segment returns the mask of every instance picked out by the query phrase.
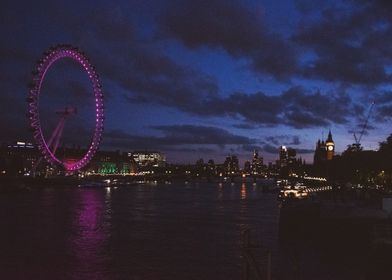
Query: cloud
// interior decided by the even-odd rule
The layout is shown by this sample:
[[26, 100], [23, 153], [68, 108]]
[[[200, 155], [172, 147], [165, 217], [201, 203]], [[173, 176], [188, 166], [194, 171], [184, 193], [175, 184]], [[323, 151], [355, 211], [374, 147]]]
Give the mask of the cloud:
[[385, 68], [392, 63], [392, 28], [390, 20], [391, 7], [383, 1], [360, 1], [346, 1], [338, 5], [330, 6], [323, 9], [320, 20], [302, 24], [292, 39], [301, 46], [313, 52], [315, 56], [306, 61], [302, 68], [302, 74], [305, 78], [369, 86], [375, 86], [391, 82], [391, 76]]
[[318, 91], [309, 92], [305, 88], [298, 86], [294, 86], [278, 95], [267, 95], [261, 91], [254, 94], [234, 93], [227, 97], [217, 97], [206, 100], [199, 104], [195, 104], [186, 112], [198, 115], [207, 116], [225, 116], [241, 118], [247, 125], [241, 127], [284, 125], [298, 129], [325, 126], [332, 123], [345, 124], [349, 122], [349, 118], [355, 114], [355, 104], [348, 95], [343, 92], [329, 92], [326, 94], [322, 94]]
[[273, 145], [269, 144], [265, 144], [264, 146], [263, 144], [262, 150], [267, 153], [276, 154], [278, 153], [279, 149], [279, 148]]
[[[155, 43], [137, 33], [125, 10], [103, 7], [99, 3], [93, 8], [82, 5], [77, 11], [70, 5], [61, 5], [62, 14], [57, 15], [62, 19], [68, 19], [62, 22], [49, 13], [42, 15], [36, 25], [41, 26], [47, 22], [51, 22], [50, 28], [38, 33], [34, 39], [34, 44], [25, 44], [25, 39], [19, 32], [13, 37], [13, 41], [3, 39], [0, 49], [1, 64], [0, 69], [3, 74], [0, 78], [3, 89], [9, 92], [20, 94], [23, 107], [31, 71], [35, 61], [47, 47], [46, 43], [47, 39], [40, 41], [45, 36], [51, 39], [51, 44], [68, 40], [86, 52], [102, 78], [105, 97], [120, 93], [128, 102], [156, 103], [180, 108], [185, 111], [201, 100], [206, 100], [218, 94], [219, 88], [214, 78], [174, 61], [157, 48]], [[87, 104], [84, 99], [93, 95], [83, 93], [90, 88], [71, 75], [67, 75], [45, 80], [44, 85], [52, 94], [53, 98], [49, 96], [48, 103], [54, 100], [60, 103], [71, 94], [79, 104]], [[33, 31], [37, 27], [22, 19], [18, 24], [22, 29]], [[110, 102], [117, 102], [115, 98], [105, 98], [105, 107], [110, 107]], [[8, 19], [16, 15], [11, 8], [10, 12], [2, 11]], [[15, 123], [24, 134], [28, 134], [20, 121]], [[54, 66], [62, 72], [61, 61]], [[115, 85], [115, 89], [106, 87], [108, 84]], [[55, 15], [61, 7], [57, 7], [54, 11]], [[6, 30], [7, 26], [3, 25], [0, 30]], [[63, 73], [74, 72], [74, 68]], [[41, 108], [46, 106], [43, 101]], [[76, 76], [81, 73], [76, 70]], [[84, 26], [76, 29], [75, 26]], [[52, 68], [48, 75], [52, 74]]]
[[268, 95], [262, 92], [258, 92], [251, 94], [236, 92], [228, 96], [220, 96], [216, 94], [215, 84], [203, 83], [207, 80], [195, 81], [192, 82], [197, 82], [205, 85], [206, 90], [204, 95], [202, 86], [200, 91], [196, 90], [197, 87], [190, 86], [186, 95], [174, 85], [161, 86], [153, 83], [147, 86], [152, 90], [140, 95], [130, 95], [125, 97], [128, 102], [133, 103], [140, 103], [147, 102], [176, 108], [181, 111], [194, 115], [204, 117], [228, 117], [242, 121], [241, 123], [232, 125], [233, 127], [243, 129], [252, 129], [260, 127], [269, 127], [279, 125], [283, 125], [299, 129], [326, 126], [333, 123], [338, 124], [345, 124], [349, 122], [350, 117], [354, 116], [361, 110], [363, 110], [363, 106], [353, 101], [348, 94], [343, 91], [327, 92], [323, 94], [319, 91], [309, 91], [300, 86], [293, 86], [279, 94], [272, 95]]
[[316, 151], [312, 149], [307, 149], [297, 148], [295, 149], [298, 154], [312, 154]]
[[[225, 116], [241, 121], [240, 128], [253, 128], [268, 126], [284, 125], [298, 129], [328, 125], [332, 123], [345, 124], [353, 109], [350, 98], [342, 94], [310, 92], [301, 87], [294, 86], [283, 92], [269, 95], [261, 91], [251, 94], [243, 92], [235, 92], [227, 96], [219, 96], [219, 84], [213, 77], [177, 62], [157, 49], [157, 41], [140, 36], [140, 31], [129, 18], [124, 10], [117, 8], [103, 9], [99, 6], [88, 11], [83, 6], [81, 12], [73, 13], [71, 8], [64, 8], [64, 17], [69, 16], [72, 20], [61, 24], [55, 21], [59, 28], [88, 52], [102, 78], [107, 81], [116, 85], [116, 93], [122, 94], [129, 103], [153, 103], [176, 108], [181, 111], [203, 117]], [[168, 36], [177, 38], [190, 47], [209, 46], [215, 48], [222, 48], [235, 57], [248, 58], [255, 67], [278, 77], [294, 74], [292, 67], [296, 67], [296, 61], [287, 61], [296, 56], [291, 55], [292, 46], [276, 34], [269, 32], [263, 20], [263, 15], [260, 11], [246, 7], [241, 2], [233, 2], [213, 0], [195, 3], [191, 1], [174, 2], [165, 10], [159, 22], [164, 33]], [[31, 56], [31, 51], [26, 48], [14, 50], [9, 46], [0, 47], [0, 54], [24, 60]], [[76, 80], [68, 84], [68, 90], [80, 97], [85, 95], [80, 94], [84, 89]], [[64, 97], [67, 93], [67, 89], [58, 87], [53, 89]], [[74, 24], [86, 26], [82, 29], [74, 28]], [[277, 63], [286, 65], [281, 70]], [[112, 102], [112, 98], [107, 98], [106, 102]], [[84, 17], [79, 15], [85, 10]], [[31, 68], [26, 67], [27, 74]]]
[[[174, 39], [180, 41], [193, 51], [203, 48], [224, 50], [237, 61], [246, 61], [257, 74], [267, 74], [279, 79], [298, 77], [373, 86], [388, 82], [390, 78], [387, 69], [392, 60], [392, 30], [388, 17], [389, 7], [379, 2], [358, 1], [358, 8], [345, 10], [338, 7], [323, 8], [322, 20], [299, 26], [298, 32], [290, 39], [270, 31], [264, 20], [264, 11], [247, 7], [241, 1], [174, 1], [160, 13], [159, 26], [160, 37], [151, 38], [156, 26], [146, 26], [136, 20], [129, 6], [106, 7], [99, 3], [93, 8], [87, 4], [82, 4], [77, 8], [67, 4], [50, 4], [53, 13], [48, 13], [35, 4], [23, 9], [15, 7], [1, 11], [7, 14], [5, 23], [0, 29], [14, 36], [5, 36], [0, 47], [2, 89], [14, 95], [4, 108], [20, 112], [25, 110], [26, 83], [35, 60], [48, 45], [58, 42], [69, 41], [85, 50], [101, 75], [105, 92], [121, 95], [129, 103], [152, 103], [166, 106], [205, 119], [212, 117], [222, 117], [229, 118], [237, 123], [234, 127], [242, 129], [283, 126], [291, 128], [301, 129], [349, 123], [351, 119], [363, 111], [363, 106], [343, 91], [312, 91], [300, 86], [292, 86], [281, 92], [239, 91], [221, 95], [219, 84], [215, 78], [164, 53], [172, 50]], [[255, 143], [252, 139], [231, 133], [223, 129], [182, 126], [172, 127], [154, 127], [161, 136], [150, 137], [126, 135], [109, 138], [123, 147], [133, 144], [137, 146], [161, 146], [165, 144], [168, 149], [176, 143], [180, 145], [257, 145], [268, 150], [276, 149], [276, 143]], [[52, 88], [62, 96], [69, 91], [83, 99], [84, 86], [77, 80], [72, 80], [66, 87]], [[392, 117], [388, 95], [380, 96], [383, 102], [376, 110], [380, 117]], [[13, 117], [2, 109], [0, 115], [25, 131], [25, 116]], [[27, 16], [20, 20], [19, 11], [22, 16], [30, 13], [30, 7], [39, 14], [37, 22], [33, 26]], [[287, 139], [287, 144], [298, 145], [301, 139]], [[12, 106], [16, 99], [22, 100], [21, 106]], [[118, 102], [109, 97], [105, 102]], [[315, 54], [304, 60], [303, 55]], [[109, 89], [108, 84], [116, 86]], [[44, 83], [50, 85], [50, 79]]]
[[[239, 1], [212, 0], [208, 1], [173, 1], [166, 7], [159, 20], [161, 37], [177, 39], [190, 49], [195, 49], [205, 47], [225, 51], [235, 58], [244, 59], [249, 62], [249, 68], [259, 74], [268, 74], [280, 80], [287, 80], [294, 77], [307, 79], [367, 86], [376, 86], [390, 82], [392, 77], [385, 67], [391, 65], [392, 59], [392, 29], [389, 16], [390, 6], [383, 1], [344, 1], [340, 3], [320, 3], [316, 5], [310, 1], [297, 1], [296, 5], [299, 11], [303, 16], [299, 22], [298, 26], [293, 26], [292, 31], [293, 35], [288, 38], [270, 31], [265, 21], [267, 11], [257, 6], [250, 7]], [[321, 16], [316, 18], [320, 12]], [[294, 116], [299, 118], [304, 116]]]
[[[262, 147], [262, 151], [266, 153], [268, 153], [278, 155], [280, 147], [275, 145], [268, 144], [264, 144]], [[295, 148], [297, 154], [311, 154], [315, 152], [313, 151], [315, 150], [311, 149]]]
[[173, 140], [180, 144], [215, 144], [219, 145], [252, 143], [254, 141], [247, 137], [236, 135], [229, 132], [223, 129], [219, 128], [206, 126], [184, 125], [174, 125], [170, 126], [158, 126], [152, 127], [158, 130], [163, 132], [168, 139], [169, 139], [168, 144], [171, 145]]
[[[117, 58], [109, 56], [101, 61], [100, 68], [104, 75], [125, 90], [124, 98], [131, 103], [153, 103], [175, 108], [187, 113], [203, 117], [226, 116], [244, 121], [237, 128], [283, 125], [300, 129], [328, 125], [333, 122], [342, 124], [347, 122], [352, 110], [351, 99], [343, 93], [339, 94], [332, 93], [322, 94], [318, 92], [307, 92], [303, 87], [295, 86], [280, 94], [270, 95], [260, 92], [249, 94], [237, 92], [225, 97], [219, 95], [219, 87], [215, 79], [188, 66], [178, 64], [168, 57], [158, 52], [148, 43], [142, 42], [134, 36], [130, 36], [121, 46], [112, 47], [109, 43], [108, 48], [113, 48]], [[238, 17], [243, 21], [243, 14], [252, 13], [244, 8], [234, 9], [231, 5], [218, 1], [199, 6], [203, 11], [212, 5], [224, 5], [223, 14], [240, 13]], [[231, 53], [242, 53], [251, 46], [241, 46], [228, 37], [221, 40], [227, 44]], [[171, 20], [181, 20], [169, 13], [165, 19], [170, 26]], [[179, 9], [189, 9], [193, 4], [187, 2], [176, 7]], [[123, 26], [123, 22], [119, 21], [117, 27], [113, 21], [110, 25], [113, 29]], [[197, 46], [203, 42], [198, 40], [190, 44]], [[199, 34], [203, 38], [211, 38], [206, 34]], [[185, 28], [188, 23], [184, 22], [179, 28]], [[212, 19], [206, 17], [207, 25]], [[239, 25], [249, 23], [240, 21]], [[192, 22], [189, 22], [191, 28]]]
[[265, 137], [265, 141], [275, 145], [300, 145], [301, 143], [300, 139], [298, 135], [276, 135], [274, 136], [269, 136]]
[[[198, 104], [200, 100], [205, 100], [218, 96], [219, 86], [213, 77], [196, 70], [188, 65], [182, 65], [160, 51], [155, 40], [146, 39], [135, 32], [135, 28], [122, 11], [107, 10], [99, 18], [93, 13], [84, 20], [91, 24], [90, 20], [97, 21], [97, 27], [92, 29], [91, 36], [85, 43], [95, 56], [99, 58], [97, 62], [97, 68], [104, 78], [109, 80], [122, 89], [123, 97], [131, 103], [157, 103], [163, 105], [180, 108], [184, 110], [191, 110], [191, 107]], [[114, 21], [111, 16], [114, 13], [118, 16]], [[117, 30], [126, 28], [125, 31], [118, 32]], [[106, 28], [103, 32], [101, 26]]]
[[[52, 107], [63, 104], [63, 107], [70, 105], [77, 107], [79, 109], [86, 107], [92, 108], [94, 103], [94, 93], [86, 74], [79, 69], [75, 71], [69, 69], [65, 70], [72, 73], [73, 75], [66, 74], [63, 72], [57, 72], [55, 77], [53, 74], [55, 74], [53, 70], [57, 70], [57, 68], [50, 71], [44, 81], [41, 90], [41, 103], [48, 103], [42, 106], [48, 107]], [[82, 76], [85, 79], [79, 79], [76, 75]], [[105, 91], [105, 98], [107, 95]]]
[[252, 152], [256, 150], [258, 151], [262, 151], [264, 149], [261, 146], [257, 145], [247, 144], [241, 145], [241, 150], [248, 152]]
[[172, 147], [167, 147], [169, 146], [165, 147], [165, 151], [184, 152], [195, 154], [207, 154], [211, 156], [217, 152], [216, 149], [204, 147], [195, 147], [193, 148], [180, 146]]
[[376, 94], [375, 93], [374, 99], [375, 105], [376, 107], [380, 105], [389, 104], [387, 103], [392, 103], [392, 91], [388, 90], [386, 91], [380, 92]]
[[378, 107], [376, 115], [374, 119], [377, 121], [383, 121], [381, 122], [390, 121], [392, 118], [392, 104], [387, 104], [389, 105], [382, 105]]
[[288, 142], [288, 145], [297, 145], [301, 144], [301, 142], [299, 138], [299, 136], [295, 135], [296, 136], [292, 136], [292, 140], [289, 144]]
[[180, 40], [183, 44], [191, 48], [195, 48], [205, 46], [217, 49], [222, 49], [234, 57], [240, 57], [248, 59], [253, 70], [259, 73], [267, 73], [279, 79], [287, 79], [296, 71], [297, 65], [296, 55], [293, 46], [283, 39], [277, 34], [270, 32], [267, 28], [263, 20], [265, 18], [264, 13], [261, 9], [252, 9], [246, 6], [240, 1], [209, 0], [195, 1], [187, 0], [189, 1], [172, 1], [167, 10], [164, 12], [160, 22], [162, 33], [166, 36]]
[[245, 123], [238, 123], [240, 124], [235, 124], [231, 125], [235, 128], [242, 129], [248, 129], [246, 130], [255, 129], [259, 127], [253, 124]]
[[105, 133], [105, 138], [108, 139], [108, 144], [131, 149], [162, 149], [166, 150], [169, 148], [184, 145], [188, 145], [195, 146], [191, 149], [200, 149], [204, 145], [214, 145], [222, 148], [226, 145], [236, 145], [251, 144], [255, 142], [255, 140], [244, 136], [236, 135], [220, 128], [206, 126], [184, 125], [170, 125], [166, 126], [158, 126], [152, 127], [162, 133], [162, 136], [148, 136], [132, 135], [120, 130], [113, 130]]

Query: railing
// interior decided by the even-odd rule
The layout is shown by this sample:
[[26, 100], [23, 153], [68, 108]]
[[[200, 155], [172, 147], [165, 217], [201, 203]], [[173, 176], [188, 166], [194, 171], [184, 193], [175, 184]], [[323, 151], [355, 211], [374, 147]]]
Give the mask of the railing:
[[255, 244], [251, 238], [251, 234], [252, 230], [248, 227], [244, 227], [241, 231], [241, 249], [243, 261], [243, 280], [249, 280], [253, 279], [260, 280], [271, 280], [271, 252], [266, 248], [259, 244]]
[[374, 224], [373, 229], [373, 245], [375, 245], [392, 244], [392, 222], [391, 220], [388, 220]]

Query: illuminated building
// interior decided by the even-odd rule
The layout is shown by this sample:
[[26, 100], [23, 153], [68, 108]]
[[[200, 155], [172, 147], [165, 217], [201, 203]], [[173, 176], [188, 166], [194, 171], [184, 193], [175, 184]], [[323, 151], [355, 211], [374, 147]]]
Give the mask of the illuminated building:
[[334, 140], [333, 142], [331, 131], [329, 130], [328, 136], [326, 142], [325, 142], [327, 153], [326, 157], [328, 161], [333, 159], [335, 147], [334, 146]]
[[3, 145], [0, 155], [1, 169], [1, 174], [6, 175], [29, 176], [31, 175], [34, 166], [38, 159], [38, 150], [33, 144], [26, 142], [18, 141], [14, 143], [9, 145]]
[[291, 166], [297, 162], [296, 155], [296, 150], [292, 148], [288, 148], [287, 151], [287, 165], [290, 166]]
[[110, 174], [116, 174], [120, 173], [121, 165], [121, 163], [125, 161], [125, 160], [121, 155], [119, 151], [98, 151], [94, 158], [93, 159], [88, 166], [86, 171], [89, 173], [105, 175]]
[[245, 161], [244, 166], [244, 171], [248, 173], [252, 172], [251, 171], [251, 163], [249, 161]]
[[139, 167], [162, 167], [166, 165], [166, 159], [164, 155], [162, 153], [154, 151], [134, 151], [136, 152], [128, 153], [128, 157], [131, 157], [136, 163]]
[[100, 168], [98, 169], [98, 173], [103, 174], [115, 174], [119, 173], [118, 170], [117, 165], [113, 162], [102, 162]]
[[287, 166], [288, 162], [288, 150], [286, 146], [281, 146], [279, 150], [279, 161], [280, 167], [284, 167]]
[[252, 174], [261, 174], [263, 170], [263, 157], [259, 156], [258, 151], [256, 150], [254, 150], [253, 159], [252, 158], [251, 168]]
[[326, 141], [322, 140], [319, 139], [316, 144], [316, 148], [314, 156], [314, 164], [318, 164], [325, 161], [334, 159], [333, 158], [335, 149], [334, 141], [333, 140], [331, 131], [329, 131]]
[[98, 151], [96, 155], [86, 169], [86, 173], [93, 174], [109, 175], [112, 174], [120, 174], [124, 175], [138, 172], [137, 166], [133, 159], [128, 157], [128, 153], [120, 153], [120, 151]]
[[228, 174], [234, 174], [238, 172], [239, 170], [239, 162], [237, 156], [233, 155], [229, 155], [226, 159], [223, 165], [225, 170]]
[[296, 149], [284, 146], [281, 146], [279, 150], [279, 159], [277, 162], [277, 167], [276, 171], [273, 170], [275, 169], [271, 166], [269, 170], [273, 172], [279, 172], [280, 175], [284, 177], [288, 176], [292, 176], [294, 174], [298, 174], [302, 173], [303, 169], [303, 163], [301, 158], [297, 159], [297, 157], [296, 159], [297, 153]]

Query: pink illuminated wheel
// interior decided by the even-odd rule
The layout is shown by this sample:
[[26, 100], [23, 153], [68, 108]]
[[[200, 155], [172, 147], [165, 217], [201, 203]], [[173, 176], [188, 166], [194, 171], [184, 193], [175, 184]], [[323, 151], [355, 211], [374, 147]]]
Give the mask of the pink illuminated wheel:
[[[37, 63], [36, 68], [32, 71], [33, 75], [32, 82], [29, 87], [28, 102], [28, 117], [30, 125], [33, 131], [33, 136], [44, 159], [53, 166], [59, 167], [68, 171], [76, 171], [86, 166], [93, 157], [97, 150], [102, 138], [104, 115], [103, 96], [102, 87], [94, 67], [89, 61], [85, 54], [76, 48], [69, 45], [58, 45], [49, 49]], [[79, 161], [72, 163], [63, 162], [55, 156], [55, 152], [50, 150], [48, 143], [46, 142], [41, 128], [41, 124], [39, 114], [39, 97], [43, 81], [48, 70], [54, 62], [62, 58], [69, 58], [80, 63], [88, 75], [93, 89], [95, 100], [95, 130], [90, 144], [85, 155]]]

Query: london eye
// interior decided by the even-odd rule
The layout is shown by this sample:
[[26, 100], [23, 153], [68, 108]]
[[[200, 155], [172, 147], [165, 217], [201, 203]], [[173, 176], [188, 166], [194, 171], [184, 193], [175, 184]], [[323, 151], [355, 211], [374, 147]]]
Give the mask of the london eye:
[[[33, 136], [43, 159], [53, 166], [71, 172], [80, 170], [88, 164], [97, 151], [102, 138], [104, 117], [104, 107], [102, 86], [94, 67], [84, 53], [77, 48], [70, 45], [58, 45], [43, 53], [43, 57], [38, 62], [32, 73], [33, 75], [27, 99], [28, 105], [28, 118], [30, 126], [33, 132]], [[41, 123], [39, 110], [39, 100], [44, 79], [50, 67], [57, 61], [64, 58], [69, 58], [79, 63], [87, 74], [94, 93], [95, 108], [94, 112], [95, 118], [95, 128], [92, 137], [85, 154], [80, 159], [75, 162], [68, 162], [55, 156], [55, 154], [64, 131], [64, 125], [67, 118], [77, 113], [77, 109], [66, 107], [64, 110], [55, 112], [60, 116], [60, 120], [48, 140], [45, 139]]]

